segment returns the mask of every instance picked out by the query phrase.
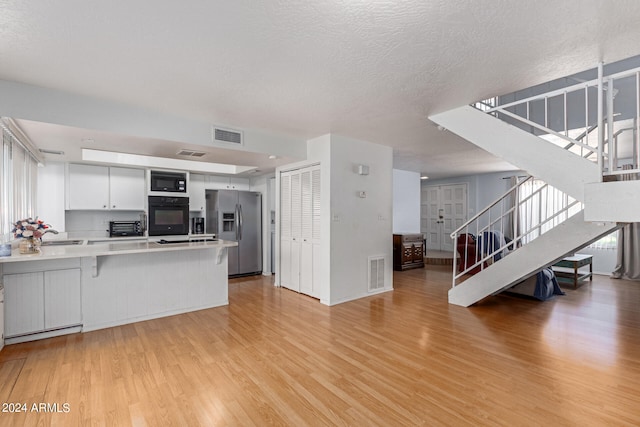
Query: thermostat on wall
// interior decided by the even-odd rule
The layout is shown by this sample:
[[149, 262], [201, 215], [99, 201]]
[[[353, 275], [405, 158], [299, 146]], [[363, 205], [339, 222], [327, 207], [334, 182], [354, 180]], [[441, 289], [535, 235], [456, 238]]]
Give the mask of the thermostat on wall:
[[369, 173], [369, 166], [365, 165], [359, 165], [358, 168], [358, 174], [363, 175], [368, 175]]

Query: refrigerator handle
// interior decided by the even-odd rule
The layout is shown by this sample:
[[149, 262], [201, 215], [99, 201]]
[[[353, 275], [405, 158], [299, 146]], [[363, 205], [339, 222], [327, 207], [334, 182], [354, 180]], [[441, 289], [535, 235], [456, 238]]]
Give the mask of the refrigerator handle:
[[238, 205], [239, 211], [239, 240], [242, 240], [243, 225], [243, 221], [242, 204]]
[[238, 204], [236, 204], [235, 209], [234, 221], [235, 229], [235, 238], [237, 242], [239, 238], [239, 209]]

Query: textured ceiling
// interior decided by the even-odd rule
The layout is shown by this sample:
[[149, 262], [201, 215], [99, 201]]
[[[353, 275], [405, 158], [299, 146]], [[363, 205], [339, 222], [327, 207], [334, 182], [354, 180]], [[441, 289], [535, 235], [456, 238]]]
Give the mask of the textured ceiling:
[[394, 167], [423, 172], [435, 177], [508, 169], [507, 165], [447, 132], [441, 132], [427, 120], [428, 115], [493, 95], [502, 94], [593, 67], [601, 60], [609, 62], [640, 54], [640, 3], [636, 0], [542, 0], [530, 1], [484, 0], [449, 1], [441, 0], [388, 1], [357, 0], [297, 1], [225, 1], [185, 0], [180, 2], [136, 1], [0, 1], [0, 78], [125, 103], [183, 117], [309, 138], [331, 132], [394, 147]]

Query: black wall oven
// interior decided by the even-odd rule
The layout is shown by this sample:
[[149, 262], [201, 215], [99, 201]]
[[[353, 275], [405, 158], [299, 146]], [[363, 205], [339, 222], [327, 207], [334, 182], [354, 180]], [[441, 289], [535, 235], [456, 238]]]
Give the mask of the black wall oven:
[[148, 233], [150, 236], [173, 235], [187, 235], [189, 231], [189, 197], [175, 197], [149, 196], [148, 202], [149, 210], [149, 220]]

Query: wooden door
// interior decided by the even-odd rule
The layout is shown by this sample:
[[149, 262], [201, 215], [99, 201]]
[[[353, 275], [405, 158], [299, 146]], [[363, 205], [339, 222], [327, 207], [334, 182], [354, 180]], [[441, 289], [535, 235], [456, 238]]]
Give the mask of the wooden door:
[[412, 262], [424, 262], [423, 256], [423, 248], [421, 243], [415, 243], [413, 244], [412, 253]]

